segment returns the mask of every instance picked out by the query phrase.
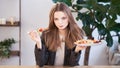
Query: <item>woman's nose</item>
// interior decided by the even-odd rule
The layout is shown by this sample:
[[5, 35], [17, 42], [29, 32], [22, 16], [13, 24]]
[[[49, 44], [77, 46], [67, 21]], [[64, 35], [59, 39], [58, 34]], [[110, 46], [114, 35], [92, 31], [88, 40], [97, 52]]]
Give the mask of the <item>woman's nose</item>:
[[62, 22], [62, 20], [59, 20], [60, 25]]

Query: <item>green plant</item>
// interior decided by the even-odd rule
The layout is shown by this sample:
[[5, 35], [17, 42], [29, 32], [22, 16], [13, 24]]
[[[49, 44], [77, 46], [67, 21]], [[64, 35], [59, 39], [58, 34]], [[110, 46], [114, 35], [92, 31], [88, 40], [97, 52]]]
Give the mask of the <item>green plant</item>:
[[9, 57], [10, 55], [10, 48], [12, 44], [16, 42], [13, 38], [9, 38], [7, 39], [6, 39], [2, 41], [0, 41], [0, 57]]
[[[83, 24], [82, 28], [85, 32], [87, 36], [89, 39], [93, 39], [93, 38], [92, 34], [95, 29], [97, 29], [99, 35], [99, 39], [102, 40], [102, 39], [106, 40], [108, 48], [109, 46], [110, 48], [113, 44], [113, 38], [114, 36], [118, 37], [118, 41], [120, 44], [120, 22], [117, 22], [116, 20], [119, 15], [120, 17], [120, 0], [51, 0], [55, 3], [58, 2], [62, 2], [66, 3], [69, 7], [72, 7], [72, 11], [77, 13], [78, 14], [76, 18], [76, 20], [82, 20], [82, 24]], [[91, 47], [88, 47], [85, 52], [85, 56], [84, 63], [86, 65], [88, 65], [89, 56], [90, 48]], [[84, 12], [81, 12], [79, 11], [83, 9], [84, 8], [88, 10]]]

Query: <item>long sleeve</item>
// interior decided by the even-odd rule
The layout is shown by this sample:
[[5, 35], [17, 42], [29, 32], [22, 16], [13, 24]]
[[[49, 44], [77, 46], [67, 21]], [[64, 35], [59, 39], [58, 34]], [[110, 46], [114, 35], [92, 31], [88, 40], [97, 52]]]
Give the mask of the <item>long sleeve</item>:
[[71, 49], [70, 59], [71, 59], [69, 62], [69, 63], [71, 66], [80, 65], [78, 63], [81, 55], [81, 51], [80, 50], [77, 54], [75, 51], [75, 46], [72, 51]]
[[48, 56], [47, 49], [42, 39], [42, 49], [37, 48], [37, 45], [35, 45], [35, 51], [34, 49], [36, 63], [38, 65], [41, 67], [45, 65], [47, 62]]
[[80, 51], [77, 53], [74, 51], [76, 46], [72, 49], [66, 50], [65, 62], [64, 60], [65, 63], [64, 64], [68, 66], [75, 66], [80, 64], [78, 63], [81, 55], [81, 51]]
[[43, 61], [45, 60], [44, 55], [44, 49], [41, 49], [41, 50], [37, 48], [36, 44], [35, 46], [35, 60], [37, 65], [42, 66], [43, 66], [45, 62]]

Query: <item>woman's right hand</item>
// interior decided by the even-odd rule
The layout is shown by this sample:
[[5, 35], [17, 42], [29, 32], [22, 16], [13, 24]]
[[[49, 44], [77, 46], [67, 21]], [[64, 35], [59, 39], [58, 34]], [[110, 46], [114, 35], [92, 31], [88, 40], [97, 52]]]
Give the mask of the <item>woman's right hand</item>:
[[41, 49], [42, 48], [41, 45], [41, 39], [39, 33], [38, 34], [37, 30], [32, 30], [34, 31], [31, 31], [28, 33], [31, 39], [36, 42], [37, 46], [37, 47]]
[[38, 32], [36, 31], [38, 30], [34, 30], [32, 31], [31, 31], [28, 33], [30, 37], [33, 41], [38, 42], [40, 41], [40, 36]]

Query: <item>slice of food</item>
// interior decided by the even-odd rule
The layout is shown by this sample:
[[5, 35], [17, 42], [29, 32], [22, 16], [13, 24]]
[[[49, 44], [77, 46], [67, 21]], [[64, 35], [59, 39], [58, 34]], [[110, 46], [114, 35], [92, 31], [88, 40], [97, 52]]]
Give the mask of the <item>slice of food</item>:
[[87, 40], [81, 39], [83, 40], [79, 40], [74, 43], [81, 44], [92, 44], [94, 42], [91, 40]]
[[79, 40], [75, 42], [75, 44], [86, 45], [90, 46], [90, 45], [101, 42], [102, 41], [97, 40], [93, 40], [87, 39], [88, 40], [83, 39], [81, 40]]

